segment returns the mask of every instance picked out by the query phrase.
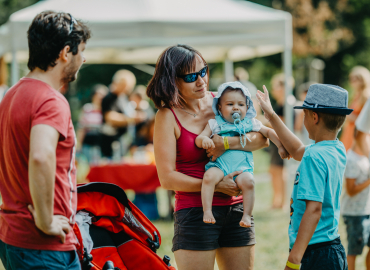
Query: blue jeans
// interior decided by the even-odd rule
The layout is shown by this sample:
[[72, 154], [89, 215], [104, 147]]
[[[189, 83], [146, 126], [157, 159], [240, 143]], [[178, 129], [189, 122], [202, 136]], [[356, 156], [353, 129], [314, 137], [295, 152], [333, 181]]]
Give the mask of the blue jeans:
[[59, 251], [41, 250], [37, 250], [21, 248], [9, 245], [0, 240], [0, 258], [6, 270], [29, 270], [34, 269], [47, 270], [51, 269], [60, 270], [81, 270], [81, 268], [76, 251]]

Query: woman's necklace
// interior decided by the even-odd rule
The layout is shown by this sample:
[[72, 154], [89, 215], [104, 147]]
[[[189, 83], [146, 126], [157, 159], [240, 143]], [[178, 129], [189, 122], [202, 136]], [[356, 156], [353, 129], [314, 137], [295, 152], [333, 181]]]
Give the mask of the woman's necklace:
[[181, 108], [183, 111], [191, 115], [195, 118], [199, 113], [199, 111], [196, 115], [196, 113], [191, 113], [187, 111], [183, 108]]
[[199, 111], [198, 113], [193, 113], [189, 112], [183, 108], [181, 108], [182, 110], [188, 114], [192, 115], [194, 118], [199, 114], [200, 110]]

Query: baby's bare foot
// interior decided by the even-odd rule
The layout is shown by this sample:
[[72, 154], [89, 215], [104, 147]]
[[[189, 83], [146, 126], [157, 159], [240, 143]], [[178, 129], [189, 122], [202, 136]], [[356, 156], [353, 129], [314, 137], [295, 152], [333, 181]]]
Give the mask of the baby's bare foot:
[[240, 224], [241, 227], [247, 227], [247, 228], [252, 226], [251, 220], [251, 216], [249, 215], [243, 215], [243, 216], [239, 224]]
[[216, 221], [211, 210], [207, 211], [204, 211], [204, 214], [203, 219], [204, 223], [208, 223], [215, 224]]

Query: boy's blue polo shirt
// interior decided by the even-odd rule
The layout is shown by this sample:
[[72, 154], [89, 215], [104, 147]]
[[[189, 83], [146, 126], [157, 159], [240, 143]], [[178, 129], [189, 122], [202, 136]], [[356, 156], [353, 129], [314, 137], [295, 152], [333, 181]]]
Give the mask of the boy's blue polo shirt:
[[334, 240], [339, 237], [338, 231], [338, 227], [340, 212], [340, 203], [339, 199], [341, 194], [344, 174], [346, 163], [346, 152], [343, 143], [338, 140], [333, 140], [329, 141], [322, 141], [318, 143], [307, 146], [301, 162], [296, 173], [293, 190], [291, 198], [291, 220], [289, 228], [290, 249], [294, 245], [302, 218], [306, 208], [305, 200], [322, 202], [322, 214], [315, 231], [308, 245]]

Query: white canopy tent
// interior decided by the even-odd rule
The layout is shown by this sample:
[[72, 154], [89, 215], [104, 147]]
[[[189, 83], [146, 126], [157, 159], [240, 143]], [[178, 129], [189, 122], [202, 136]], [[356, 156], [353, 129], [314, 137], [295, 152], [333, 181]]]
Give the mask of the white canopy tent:
[[[288, 79], [292, 74], [292, 62], [291, 58], [292, 40], [292, 20], [290, 14], [245, 1], [219, 0], [111, 0], [49, 0], [39, 2], [29, 7], [12, 14], [8, 22], [0, 28], [0, 56], [5, 54], [5, 59], [12, 62], [12, 85], [19, 80], [17, 62], [26, 62], [28, 58], [27, 45], [27, 30], [32, 20], [38, 12], [47, 10], [62, 11], [70, 13], [76, 18], [88, 23], [92, 31], [93, 37], [89, 40], [85, 53], [88, 63], [154, 64], [165, 47], [180, 43], [191, 45], [201, 52], [208, 63], [225, 61], [225, 77], [230, 80], [233, 74], [233, 61], [239, 61], [283, 52], [284, 73]], [[287, 107], [286, 121], [289, 128], [293, 126], [291, 109]], [[286, 97], [291, 96], [291, 87], [286, 81]]]

